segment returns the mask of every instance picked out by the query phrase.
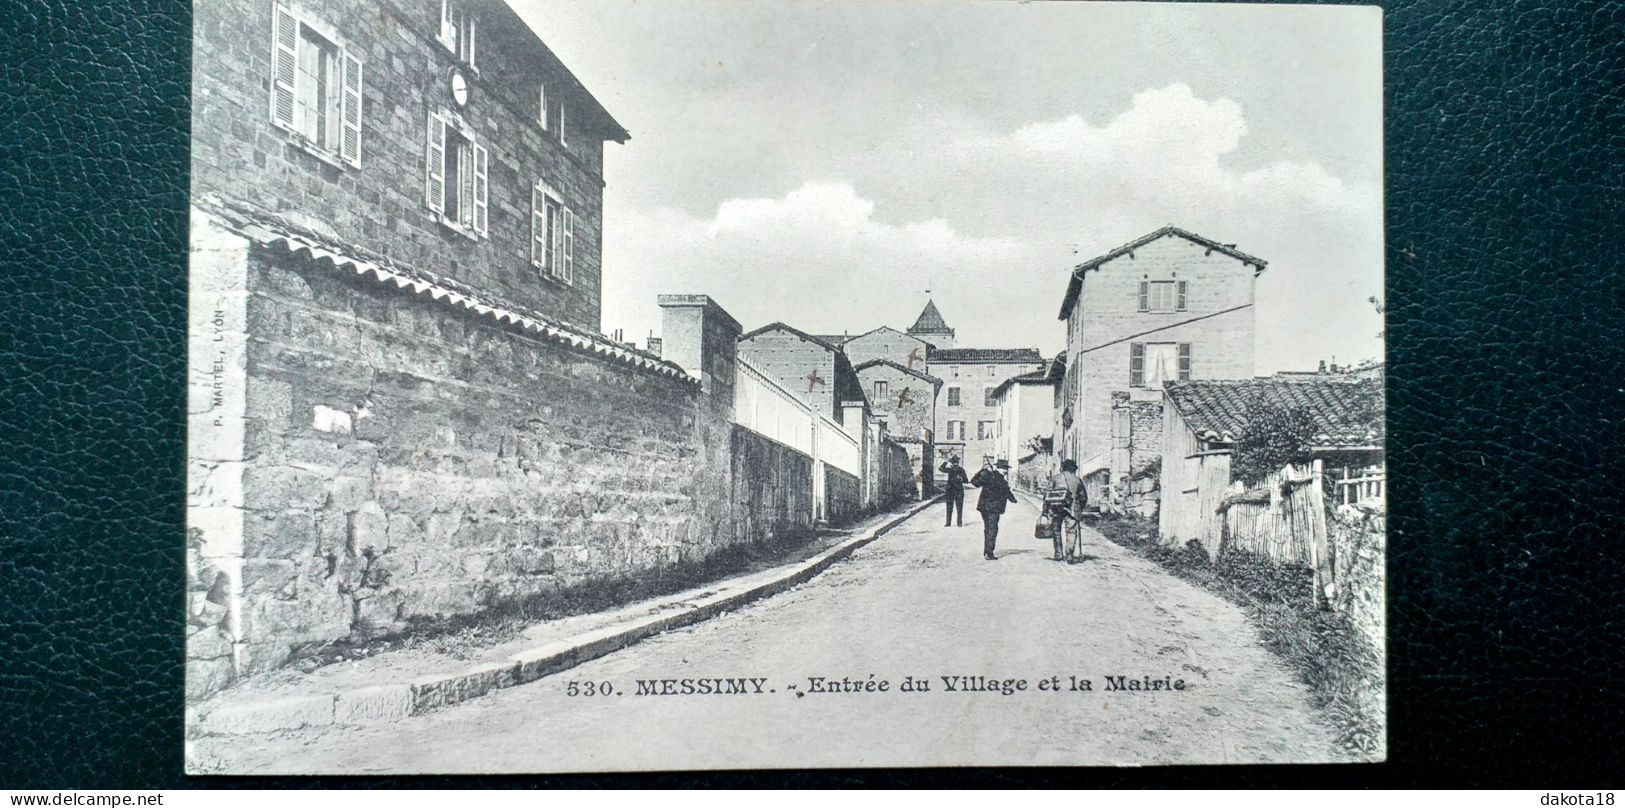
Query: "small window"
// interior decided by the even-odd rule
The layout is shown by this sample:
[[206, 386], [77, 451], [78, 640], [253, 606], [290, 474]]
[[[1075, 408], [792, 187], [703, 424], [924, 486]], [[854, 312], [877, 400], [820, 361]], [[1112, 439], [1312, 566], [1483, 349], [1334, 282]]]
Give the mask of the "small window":
[[875, 402], [878, 403], [886, 398], [888, 391], [888, 382], [881, 380], [876, 380], [873, 384], [874, 395], [873, 396]]
[[566, 109], [565, 105], [561, 102], [557, 109], [557, 124], [556, 128], [559, 142], [562, 146], [567, 146]]
[[274, 123], [294, 133], [306, 148], [320, 155], [360, 167], [362, 126], [362, 61], [347, 51], [329, 34], [291, 12], [287, 6], [276, 4], [273, 9], [273, 51], [271, 85], [271, 116]]
[[980, 421], [978, 424], [978, 439], [988, 439], [994, 437], [994, 429], [996, 421]]
[[987, 369], [989, 377], [993, 377], [997, 375], [997, 366], [989, 366]]
[[1161, 312], [1184, 311], [1186, 307], [1186, 281], [1142, 281], [1139, 285], [1139, 312]]
[[427, 149], [427, 206], [440, 215], [442, 222], [471, 235], [483, 235], [487, 233], [488, 157], [486, 149], [475, 142], [471, 134], [451, 124], [445, 116], [430, 114]]
[[438, 39], [457, 59], [468, 64], [471, 68], [475, 66], [475, 58], [477, 39], [477, 19], [466, 0], [442, 0], [440, 26]]
[[984, 390], [984, 406], [992, 407], [998, 405], [995, 396], [996, 387], [986, 387]]
[[548, 102], [545, 82], [538, 85], [538, 107], [537, 120], [540, 126], [545, 130], [550, 128]]
[[546, 275], [566, 283], [573, 283], [573, 212], [544, 184], [538, 183], [533, 187], [532, 208], [532, 235], [531, 258], [533, 265]]
[[956, 386], [948, 387], [948, 400], [947, 405], [951, 407], [956, 407], [961, 406], [961, 388]]

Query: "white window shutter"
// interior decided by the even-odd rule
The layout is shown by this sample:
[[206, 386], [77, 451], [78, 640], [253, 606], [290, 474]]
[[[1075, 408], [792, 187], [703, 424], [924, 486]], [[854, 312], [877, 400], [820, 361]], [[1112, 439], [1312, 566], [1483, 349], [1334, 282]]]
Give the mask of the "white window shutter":
[[538, 85], [538, 98], [539, 102], [538, 113], [538, 121], [543, 130], [548, 129], [546, 87], [544, 82]]
[[359, 167], [361, 159], [362, 123], [362, 62], [347, 51], [343, 55], [343, 77], [342, 81], [343, 93], [341, 155], [343, 160], [353, 166]]
[[540, 186], [533, 186], [532, 194], [531, 239], [531, 261], [534, 266], [545, 269], [546, 259], [546, 243], [545, 200], [541, 193]]
[[285, 5], [275, 4], [273, 12], [273, 38], [271, 114], [274, 123], [290, 127], [294, 126], [295, 84], [297, 77], [297, 56], [298, 22]]
[[432, 113], [429, 118], [426, 151], [427, 178], [426, 185], [426, 201], [429, 208], [437, 213], [444, 213], [445, 185], [445, 121]]
[[456, 33], [453, 22], [451, 5], [454, 0], [442, 0], [441, 9], [441, 19], [439, 37], [440, 41], [449, 48], [455, 49], [456, 39]]
[[485, 147], [473, 144], [473, 187], [472, 191], [473, 211], [473, 230], [482, 235], [486, 234], [488, 224], [487, 183], [488, 154]]
[[573, 282], [573, 261], [574, 223], [573, 212], [567, 208], [563, 208], [563, 242], [564, 246], [563, 271], [563, 277], [566, 282]]
[[463, 55], [466, 62], [472, 67], [476, 67], [475, 60], [475, 55], [477, 32], [477, 16], [473, 14], [471, 10], [465, 10], [466, 22], [468, 29], [467, 53]]

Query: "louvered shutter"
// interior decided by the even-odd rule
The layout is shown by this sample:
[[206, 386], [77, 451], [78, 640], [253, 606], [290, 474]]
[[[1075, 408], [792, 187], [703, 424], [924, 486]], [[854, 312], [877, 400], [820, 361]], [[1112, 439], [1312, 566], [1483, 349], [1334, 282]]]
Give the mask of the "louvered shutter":
[[574, 237], [573, 226], [574, 222], [573, 213], [570, 209], [564, 208], [562, 213], [563, 223], [563, 277], [566, 282], [573, 282], [573, 249]]
[[1149, 311], [1149, 283], [1146, 281], [1140, 281], [1138, 288], [1138, 310], [1142, 312]]
[[472, 146], [473, 156], [473, 185], [472, 192], [473, 214], [473, 230], [482, 235], [487, 233], [488, 208], [487, 199], [487, 173], [488, 155], [485, 147], [475, 144]]
[[1145, 343], [1131, 343], [1130, 350], [1130, 387], [1136, 387], [1144, 386]]
[[545, 270], [547, 253], [546, 246], [546, 210], [545, 199], [539, 186], [533, 186], [532, 195], [532, 211], [531, 224], [532, 230], [531, 253], [531, 260], [534, 265]]
[[347, 51], [343, 55], [343, 94], [341, 156], [344, 161], [359, 168], [361, 157], [362, 119], [362, 62]]
[[1180, 381], [1187, 381], [1191, 379], [1192, 362], [1191, 343], [1178, 343], [1178, 377]]
[[1184, 311], [1187, 309], [1187, 281], [1177, 281], [1177, 310]]
[[445, 148], [446, 126], [445, 121], [438, 116], [431, 114], [429, 118], [426, 151], [427, 179], [426, 184], [426, 201], [429, 208], [437, 213], [444, 214], [445, 184]]
[[274, 123], [292, 128], [294, 124], [295, 86], [297, 74], [297, 52], [298, 22], [285, 5], [278, 4], [274, 6], [273, 33], [271, 116]]

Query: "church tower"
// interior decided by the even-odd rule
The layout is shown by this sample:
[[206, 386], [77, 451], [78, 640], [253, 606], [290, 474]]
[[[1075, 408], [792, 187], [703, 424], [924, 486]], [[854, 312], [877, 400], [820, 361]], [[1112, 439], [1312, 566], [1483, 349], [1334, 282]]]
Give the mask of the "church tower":
[[933, 301], [929, 300], [913, 325], [907, 329], [906, 333], [929, 343], [938, 349], [948, 349], [953, 347], [955, 331], [948, 326]]

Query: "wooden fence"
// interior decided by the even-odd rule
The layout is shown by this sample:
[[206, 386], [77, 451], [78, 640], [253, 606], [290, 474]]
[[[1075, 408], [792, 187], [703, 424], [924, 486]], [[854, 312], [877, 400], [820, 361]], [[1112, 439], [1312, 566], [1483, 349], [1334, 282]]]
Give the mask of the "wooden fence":
[[1220, 502], [1213, 515], [1221, 535], [1217, 545], [1221, 553], [1235, 551], [1249, 553], [1281, 563], [1302, 564], [1313, 570], [1316, 599], [1323, 604], [1336, 602], [1337, 586], [1332, 549], [1329, 544], [1323, 461], [1315, 460], [1306, 465], [1288, 465], [1271, 475], [1258, 487], [1246, 491], [1239, 482], [1233, 484], [1231, 495]]
[[1338, 470], [1340, 473], [1334, 481], [1336, 487], [1335, 502], [1345, 505], [1385, 499], [1386, 491], [1386, 480], [1385, 469], [1381, 464], [1358, 469], [1346, 467]]

